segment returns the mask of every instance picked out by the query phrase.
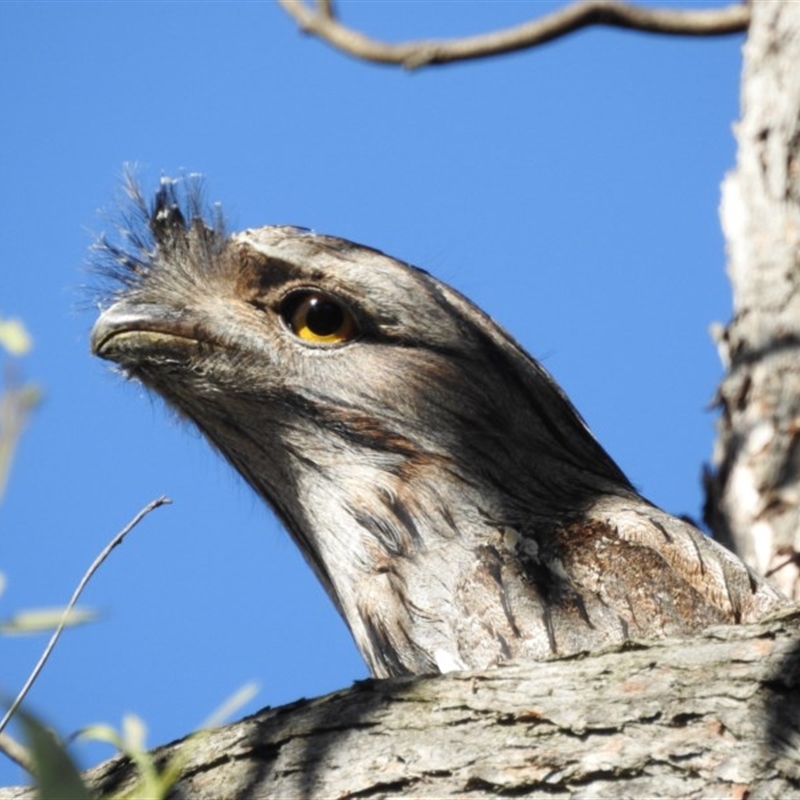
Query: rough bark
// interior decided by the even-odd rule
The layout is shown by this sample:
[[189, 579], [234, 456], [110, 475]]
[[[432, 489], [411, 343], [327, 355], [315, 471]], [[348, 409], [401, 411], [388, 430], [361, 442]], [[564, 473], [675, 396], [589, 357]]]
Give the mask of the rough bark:
[[718, 392], [720, 405], [719, 438], [714, 457], [717, 472], [709, 477], [709, 521], [717, 538], [734, 547], [759, 574], [769, 576], [788, 597], [800, 598], [800, 318], [800, 67], [800, 2], [753, 2], [751, 26], [746, 45], [742, 90], [743, 117], [737, 128], [739, 148], [736, 170], [724, 181], [721, 214], [729, 252], [728, 270], [733, 290], [734, 317], [717, 339], [727, 374]]
[[[367, 681], [325, 697], [264, 711], [230, 726], [215, 730], [191, 745], [184, 775], [171, 797], [209, 800], [222, 798], [489, 797], [509, 795], [556, 798], [594, 797], [785, 798], [800, 792], [800, 611], [795, 610], [753, 626], [714, 628], [698, 639], [629, 643], [590, 656], [511, 664], [484, 671], [443, 676]], [[134, 773], [130, 763], [118, 757], [87, 773], [92, 785], [101, 792], [131, 790]], [[0, 789], [0, 800], [34, 796], [29, 789]], [[167, 759], [181, 742], [158, 749], [158, 755]]]

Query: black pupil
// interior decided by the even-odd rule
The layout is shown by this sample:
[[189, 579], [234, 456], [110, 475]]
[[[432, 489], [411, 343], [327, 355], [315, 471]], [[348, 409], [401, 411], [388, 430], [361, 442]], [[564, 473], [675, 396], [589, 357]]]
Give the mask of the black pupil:
[[344, 313], [339, 305], [323, 298], [315, 298], [310, 301], [306, 319], [306, 325], [313, 334], [320, 336], [327, 336], [335, 333], [340, 330], [344, 322]]

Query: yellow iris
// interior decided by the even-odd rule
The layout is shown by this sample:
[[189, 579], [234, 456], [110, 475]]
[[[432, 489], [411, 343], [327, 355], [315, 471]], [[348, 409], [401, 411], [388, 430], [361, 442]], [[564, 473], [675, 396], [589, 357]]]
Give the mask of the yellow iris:
[[325, 294], [314, 292], [309, 292], [303, 296], [297, 304], [293, 306], [287, 320], [291, 329], [299, 338], [315, 343], [334, 344], [344, 342], [353, 338], [357, 331], [355, 321], [349, 310], [336, 300]]

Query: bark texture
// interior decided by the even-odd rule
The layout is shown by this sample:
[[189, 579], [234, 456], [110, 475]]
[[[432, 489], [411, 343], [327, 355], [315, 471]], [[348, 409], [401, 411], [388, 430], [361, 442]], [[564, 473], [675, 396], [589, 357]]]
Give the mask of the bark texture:
[[[800, 611], [792, 610], [771, 621], [743, 627], [718, 627], [698, 639], [627, 643], [590, 656], [511, 664], [480, 672], [364, 682], [326, 697], [265, 711], [200, 738], [189, 751], [187, 768], [172, 797], [211, 800], [222, 798], [491, 797], [502, 795], [556, 798], [657, 797], [708, 798], [797, 798], [800, 784]], [[130, 763], [118, 757], [87, 773], [93, 787], [105, 793], [132, 789], [134, 773]], [[29, 789], [0, 789], [0, 800], [35, 796]], [[166, 759], [181, 745], [179, 741], [157, 751]]]
[[745, 47], [742, 92], [743, 117], [736, 130], [739, 145], [737, 167], [724, 181], [721, 215], [729, 250], [729, 273], [733, 291], [734, 317], [717, 338], [720, 352], [728, 371], [719, 391], [721, 414], [714, 475], [709, 477], [709, 522], [719, 540], [733, 547], [759, 574], [769, 576], [783, 593], [796, 599], [800, 596], [800, 333], [800, 65], [800, 2], [753, 2], [751, 27]]

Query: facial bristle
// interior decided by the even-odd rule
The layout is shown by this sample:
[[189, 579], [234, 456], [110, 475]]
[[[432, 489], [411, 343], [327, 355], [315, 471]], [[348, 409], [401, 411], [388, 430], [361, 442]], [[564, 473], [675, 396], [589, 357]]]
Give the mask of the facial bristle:
[[93, 278], [89, 291], [93, 306], [106, 306], [124, 293], [136, 289], [173, 255], [189, 251], [193, 246], [213, 250], [221, 247], [226, 237], [224, 221], [219, 203], [211, 206], [206, 202], [204, 182], [199, 174], [189, 174], [176, 178], [163, 177], [151, 201], [147, 200], [133, 171], [127, 169], [123, 176], [123, 198], [110, 216], [109, 229], [100, 234], [91, 248], [89, 271]]

